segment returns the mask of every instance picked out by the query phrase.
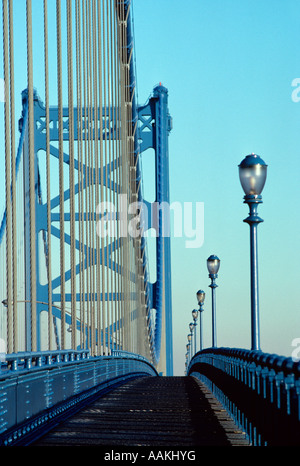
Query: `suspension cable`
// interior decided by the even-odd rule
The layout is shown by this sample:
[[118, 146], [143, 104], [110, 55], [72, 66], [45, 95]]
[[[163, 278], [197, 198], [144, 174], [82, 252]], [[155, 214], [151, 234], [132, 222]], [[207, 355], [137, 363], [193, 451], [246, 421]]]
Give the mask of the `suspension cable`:
[[60, 283], [61, 305], [61, 349], [65, 349], [65, 273], [64, 227], [64, 166], [63, 137], [63, 115], [62, 92], [62, 56], [61, 49], [62, 51], [61, 36], [61, 0], [56, 0], [56, 11], [57, 33], [57, 80], [58, 102], [58, 123], [59, 145], [59, 201], [60, 223]]

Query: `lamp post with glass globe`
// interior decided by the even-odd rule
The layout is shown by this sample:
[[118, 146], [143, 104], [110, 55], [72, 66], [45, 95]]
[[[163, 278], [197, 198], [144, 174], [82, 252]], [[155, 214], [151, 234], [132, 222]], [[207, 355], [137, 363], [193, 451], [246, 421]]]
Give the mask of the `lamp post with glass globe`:
[[203, 344], [202, 327], [202, 318], [203, 306], [205, 298], [205, 292], [202, 290], [198, 290], [197, 294], [196, 294], [199, 307], [199, 311], [200, 319], [199, 317], [200, 337], [200, 352], [203, 348]]
[[211, 284], [209, 285], [212, 290], [212, 346], [215, 347], [217, 346], [216, 322], [216, 306], [215, 289], [217, 288], [216, 279], [218, 276], [218, 272], [220, 265], [220, 259], [215, 255], [211, 255], [207, 260], [207, 266], [209, 273], [209, 277], [211, 280]]
[[251, 281], [251, 350], [260, 350], [259, 310], [258, 275], [257, 233], [257, 225], [264, 221], [257, 215], [258, 204], [262, 203], [262, 198], [261, 194], [266, 180], [267, 172], [267, 166], [260, 156], [253, 153], [244, 158], [239, 167], [239, 176], [242, 187], [245, 193], [244, 202], [248, 204], [249, 208], [249, 216], [243, 221], [249, 224], [250, 228], [250, 259]]
[[196, 309], [192, 311], [192, 315], [194, 323], [194, 351], [196, 355], [197, 349], [196, 332], [197, 320], [198, 316], [198, 312]]

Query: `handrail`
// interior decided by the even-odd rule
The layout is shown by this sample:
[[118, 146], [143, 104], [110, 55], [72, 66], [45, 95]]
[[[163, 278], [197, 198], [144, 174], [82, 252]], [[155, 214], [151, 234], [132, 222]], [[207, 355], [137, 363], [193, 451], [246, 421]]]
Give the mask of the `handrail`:
[[188, 376], [194, 376], [207, 385], [233, 418], [239, 427], [244, 430], [252, 445], [300, 445], [300, 363], [290, 357], [286, 357], [273, 354], [236, 348], [207, 348], [194, 355], [187, 370]]
[[25, 352], [7, 355], [7, 361], [3, 363], [4, 367], [0, 372], [0, 397], [1, 401], [0, 422], [0, 446], [13, 445], [28, 445], [38, 436], [52, 428], [58, 422], [113, 388], [132, 379], [144, 376], [159, 376], [156, 370], [147, 360], [136, 354], [122, 352], [109, 356], [90, 356], [88, 350], [74, 351], [61, 351], [29, 353]]
[[146, 362], [150, 364], [149, 360], [145, 357], [141, 355], [133, 353], [128, 351], [120, 350], [113, 350], [115, 349], [111, 350], [111, 356], [114, 357], [118, 357], [130, 359], [137, 359]]
[[1, 362], [0, 376], [10, 371], [13, 372], [24, 369], [28, 370], [33, 368], [50, 366], [56, 363], [77, 361], [81, 360], [85, 360], [89, 358], [89, 350], [57, 350], [55, 351], [24, 352], [5, 354]]
[[195, 354], [190, 363], [191, 365], [194, 358], [200, 354], [204, 355], [205, 354], [220, 355], [232, 358], [236, 358], [244, 361], [250, 363], [254, 363], [263, 367], [277, 371], [281, 371], [285, 374], [297, 374], [300, 378], [300, 361], [294, 359], [290, 357], [281, 356], [277, 354], [270, 353], [266, 353], [262, 351], [242, 349], [243, 348], [225, 348], [207, 348]]
[[61, 350], [49, 351], [27, 352], [22, 352], [6, 354], [3, 354], [3, 358], [0, 361], [0, 380], [4, 376], [11, 372], [14, 372], [22, 370], [28, 370], [38, 368], [46, 368], [56, 364], [77, 362], [97, 359], [101, 360], [106, 359], [120, 358], [125, 359], [133, 359], [144, 362], [151, 366], [152, 366], [148, 359], [141, 355], [126, 351], [120, 350], [111, 350], [111, 355], [105, 356], [99, 356], [91, 357], [89, 349], [85, 349], [81, 350]]

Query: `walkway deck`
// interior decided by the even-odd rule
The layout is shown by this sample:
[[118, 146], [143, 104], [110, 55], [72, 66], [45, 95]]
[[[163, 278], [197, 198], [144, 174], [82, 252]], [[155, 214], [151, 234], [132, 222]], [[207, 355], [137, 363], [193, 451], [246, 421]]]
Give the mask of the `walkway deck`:
[[32, 446], [93, 446], [97, 445], [150, 446], [249, 446], [244, 434], [236, 426], [222, 406], [205, 386], [193, 377], [145, 377], [131, 381], [109, 393], [85, 408], [61, 424]]

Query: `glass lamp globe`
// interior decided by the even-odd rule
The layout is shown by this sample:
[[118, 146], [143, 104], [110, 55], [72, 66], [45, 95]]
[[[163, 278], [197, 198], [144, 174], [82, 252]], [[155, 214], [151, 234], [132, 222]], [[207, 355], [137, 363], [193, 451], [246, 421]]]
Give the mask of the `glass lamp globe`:
[[197, 310], [193, 310], [192, 312], [192, 316], [194, 320], [197, 320], [198, 316], [198, 311]]
[[217, 274], [220, 266], [220, 259], [215, 255], [211, 255], [207, 260], [207, 267], [210, 274]]
[[204, 302], [205, 298], [205, 292], [202, 290], [198, 290], [197, 295], [198, 304], [199, 303], [203, 304], [202, 303]]
[[261, 158], [261, 157], [255, 154], [251, 154], [246, 156], [239, 166], [239, 175], [241, 184], [244, 191], [246, 195], [260, 195], [264, 187], [267, 175], [267, 166], [265, 162]]

